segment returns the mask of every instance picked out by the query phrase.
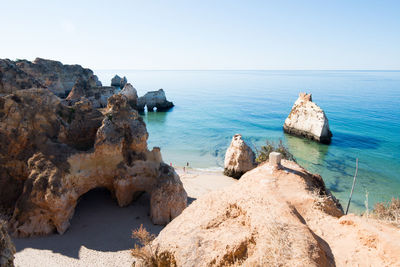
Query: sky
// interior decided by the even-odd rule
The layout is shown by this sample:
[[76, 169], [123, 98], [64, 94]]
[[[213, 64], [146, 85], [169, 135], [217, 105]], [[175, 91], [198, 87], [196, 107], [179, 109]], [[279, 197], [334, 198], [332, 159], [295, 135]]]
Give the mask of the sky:
[[331, 1], [315, 0], [291, 1], [214, 0], [122, 1], [61, 0], [43, 1], [0, 0], [0, 58], [32, 60], [37, 57], [59, 60], [68, 64], [79, 64], [92, 69], [146, 69], [166, 70], [175, 69], [184, 70], [199, 69], [204, 70], [223, 69], [308, 70], [332, 69], [367, 70], [400, 70], [400, 1], [339, 0]]

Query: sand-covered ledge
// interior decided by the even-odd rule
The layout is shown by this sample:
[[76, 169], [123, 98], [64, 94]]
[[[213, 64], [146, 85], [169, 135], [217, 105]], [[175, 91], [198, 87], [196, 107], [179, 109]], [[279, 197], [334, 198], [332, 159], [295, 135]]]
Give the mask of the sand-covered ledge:
[[[128, 250], [134, 246], [134, 242], [131, 238], [131, 231], [142, 224], [152, 233], [157, 235], [162, 230], [162, 226], [153, 225], [149, 217], [149, 197], [146, 193], [128, 207], [120, 208], [108, 191], [99, 189], [91, 191], [84, 195], [80, 201], [71, 222], [71, 227], [62, 235], [54, 234], [49, 236], [28, 238], [12, 238], [17, 250], [14, 261], [16, 266], [39, 266], [43, 267], [52, 266], [131, 266], [133, 260]], [[182, 168], [175, 168], [180, 177], [188, 194], [188, 203], [192, 202], [197, 198], [209, 192], [221, 189], [231, 185], [238, 180], [222, 175], [222, 171], [209, 171], [190, 169], [184, 172]]]

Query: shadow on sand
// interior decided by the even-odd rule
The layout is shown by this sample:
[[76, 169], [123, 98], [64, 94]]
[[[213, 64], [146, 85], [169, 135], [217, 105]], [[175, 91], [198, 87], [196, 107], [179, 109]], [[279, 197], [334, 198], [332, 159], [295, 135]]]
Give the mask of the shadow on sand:
[[152, 225], [149, 215], [149, 206], [150, 200], [148, 194], [143, 194], [129, 206], [121, 208], [117, 205], [116, 201], [112, 199], [111, 194], [105, 189], [94, 189], [83, 195], [75, 210], [75, 213], [71, 221], [71, 226], [63, 235], [55, 234], [49, 236], [26, 238], [12, 238], [18, 252], [26, 248], [33, 248], [37, 249], [48, 250], [78, 259], [81, 246], [84, 246], [89, 249], [105, 252], [111, 252], [132, 249], [135, 243], [131, 236], [132, 230], [138, 228], [142, 224], [150, 232], [157, 236], [164, 226]]

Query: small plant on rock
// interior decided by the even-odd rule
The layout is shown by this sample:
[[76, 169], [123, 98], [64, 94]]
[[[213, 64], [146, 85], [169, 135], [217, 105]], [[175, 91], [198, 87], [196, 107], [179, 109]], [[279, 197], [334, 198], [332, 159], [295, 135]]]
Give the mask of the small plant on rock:
[[257, 150], [257, 155], [256, 162], [261, 163], [268, 160], [269, 158], [269, 154], [272, 152], [278, 152], [282, 154], [282, 158], [287, 160], [296, 161], [293, 155], [289, 152], [288, 148], [284, 146], [282, 140], [280, 140], [278, 144], [274, 144], [276, 143], [266, 140], [266, 144], [265, 146], [261, 146], [261, 150]]
[[[135, 258], [140, 262], [139, 266], [163, 267], [166, 266], [176, 266], [175, 260], [173, 256], [172, 256], [167, 253], [158, 253], [158, 246], [155, 248], [153, 247], [152, 242], [156, 237], [154, 234], [150, 234], [142, 225], [137, 229], [132, 231], [132, 238], [137, 240], [141, 245], [135, 244], [133, 249], [131, 249], [131, 255]], [[132, 264], [136, 267], [136, 262]]]

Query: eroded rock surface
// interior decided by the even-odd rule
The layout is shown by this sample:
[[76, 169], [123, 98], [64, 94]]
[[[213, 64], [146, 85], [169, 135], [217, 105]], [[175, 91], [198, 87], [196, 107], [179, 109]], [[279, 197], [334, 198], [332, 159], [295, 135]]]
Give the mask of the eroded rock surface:
[[129, 83], [127, 83], [121, 91], [121, 94], [126, 96], [130, 105], [133, 107], [131, 108], [137, 109], [137, 103], [138, 99], [137, 90]]
[[75, 84], [65, 100], [66, 105], [72, 105], [77, 102], [84, 98], [91, 102], [91, 105], [95, 108], [103, 108], [107, 106], [108, 98], [117, 93], [117, 89], [115, 87], [99, 86], [93, 86], [87, 81], [83, 79], [79, 78]]
[[66, 97], [72, 89], [72, 88], [79, 78], [87, 82], [91, 87], [102, 86], [96, 75], [94, 75], [92, 70], [84, 68], [79, 65], [67, 65], [57, 61], [37, 58], [32, 62], [25, 60], [20, 60], [15, 63], [18, 67], [18, 68], [27, 73], [42, 83], [48, 89], [58, 96], [62, 97]]
[[164, 111], [169, 109], [173, 107], [175, 105], [174, 104], [166, 99], [166, 97], [165, 93], [163, 89], [159, 89], [158, 91], [152, 91], [148, 92], [143, 96], [138, 99], [137, 107], [139, 111], [143, 111], [145, 107], [146, 106], [147, 106], [147, 110], [151, 112], [155, 110], [153, 109], [156, 108], [158, 112], [159, 111]]
[[340, 205], [327, 190], [321, 177], [310, 173], [292, 161], [281, 160], [282, 169], [272, 168], [267, 162], [248, 172], [235, 184], [222, 190], [209, 193], [197, 199], [176, 218], [162, 230], [151, 246], [153, 253], [159, 258], [161, 266], [396, 266], [400, 261], [400, 231], [394, 226], [358, 216], [350, 215], [344, 216]]
[[255, 155], [251, 148], [245, 143], [240, 134], [233, 135], [233, 137], [230, 145], [226, 152], [225, 156], [224, 165], [224, 173], [225, 175], [239, 179], [243, 174], [252, 169], [256, 166], [255, 159]]
[[0, 59], [0, 95], [9, 94], [14, 92], [18, 90], [33, 88], [45, 88], [45, 86], [38, 80], [18, 67], [15, 62], [8, 59]]
[[327, 118], [323, 110], [319, 106], [312, 102], [312, 98], [311, 94], [300, 93], [299, 97], [294, 104], [291, 111], [289, 115], [285, 121], [283, 128], [285, 132], [291, 134], [304, 137], [323, 143], [329, 144], [331, 141], [332, 134], [329, 128], [329, 123]]
[[14, 262], [14, 255], [16, 252], [15, 247], [10, 238], [8, 234], [6, 225], [4, 222], [0, 220], [0, 266], [3, 267], [13, 267], [14, 265], [13, 260]]
[[127, 83], [127, 80], [125, 76], [122, 79], [120, 76], [116, 75], [112, 78], [111, 82], [111, 86], [116, 87], [118, 87], [122, 89]]
[[148, 135], [145, 124], [140, 116], [128, 103], [127, 97], [121, 94], [111, 96], [104, 115], [93, 107], [90, 101], [83, 97], [71, 106], [64, 105], [59, 98], [46, 89], [27, 89], [0, 98], [0, 205], [14, 208], [10, 226], [15, 235], [24, 236], [48, 234], [56, 230], [61, 234], [67, 229], [79, 197], [90, 190], [99, 187], [108, 188], [121, 206], [128, 205], [138, 193], [145, 191], [151, 195], [151, 208], [150, 212], [153, 222], [157, 224], [165, 224], [178, 215], [186, 206], [187, 196], [179, 177], [171, 167], [163, 163], [159, 147], [150, 151], [146, 148]]

